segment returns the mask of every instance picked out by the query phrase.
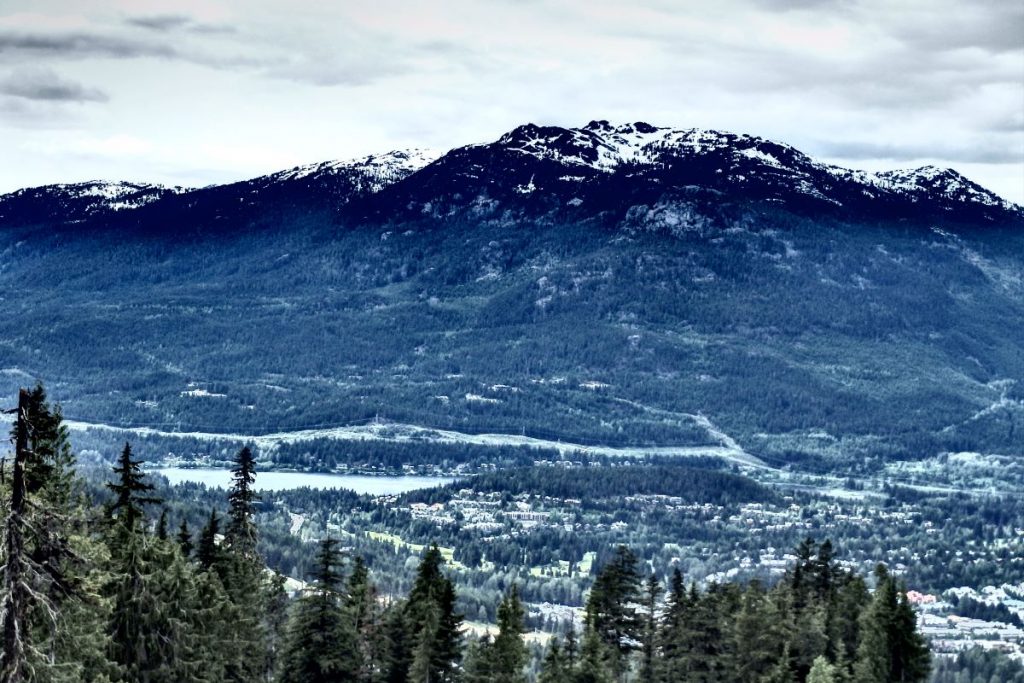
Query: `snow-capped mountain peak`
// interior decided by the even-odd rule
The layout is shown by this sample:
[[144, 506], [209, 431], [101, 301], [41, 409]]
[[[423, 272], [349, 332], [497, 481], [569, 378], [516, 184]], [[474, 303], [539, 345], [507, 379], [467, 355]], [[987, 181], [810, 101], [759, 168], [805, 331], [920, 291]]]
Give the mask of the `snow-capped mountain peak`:
[[344, 175], [354, 178], [357, 189], [373, 192], [404, 178], [431, 163], [439, 157], [440, 153], [429, 149], [415, 148], [417, 149], [400, 150], [348, 160], [328, 161], [298, 166], [266, 177], [267, 182], [277, 182]]

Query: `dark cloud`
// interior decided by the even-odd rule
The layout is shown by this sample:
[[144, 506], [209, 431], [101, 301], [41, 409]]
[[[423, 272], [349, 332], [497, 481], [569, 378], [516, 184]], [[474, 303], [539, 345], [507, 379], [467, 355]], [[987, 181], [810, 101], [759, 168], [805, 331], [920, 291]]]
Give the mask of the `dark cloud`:
[[85, 32], [53, 33], [0, 31], [0, 55], [19, 53], [34, 57], [80, 58], [91, 57], [129, 58], [142, 57], [157, 57], [170, 58], [178, 56], [178, 52], [171, 45], [147, 40], [137, 40], [116, 36]]
[[23, 99], [39, 101], [84, 103], [85, 102], [105, 102], [109, 100], [109, 96], [101, 90], [88, 87], [76, 82], [64, 79], [49, 69], [24, 69], [15, 72], [7, 78], [0, 81], [0, 94]]
[[151, 31], [163, 33], [182, 30], [199, 34], [218, 34], [235, 33], [236, 29], [230, 25], [198, 22], [188, 15], [178, 14], [164, 14], [158, 15], [132, 16], [126, 19], [125, 24], [132, 27], [141, 28]]
[[192, 23], [192, 18], [186, 15], [168, 14], [164, 15], [157, 15], [129, 17], [125, 22], [129, 25], [139, 27], [155, 31], [163, 32], [184, 27]]

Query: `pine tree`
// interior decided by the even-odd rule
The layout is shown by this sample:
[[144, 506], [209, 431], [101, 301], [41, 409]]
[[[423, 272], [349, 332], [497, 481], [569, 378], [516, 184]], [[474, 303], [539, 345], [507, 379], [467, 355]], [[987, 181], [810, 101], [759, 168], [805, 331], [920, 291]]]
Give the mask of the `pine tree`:
[[146, 494], [154, 489], [152, 485], [143, 481], [144, 476], [139, 466], [142, 461], [133, 459], [130, 444], [126, 442], [117, 464], [112, 470], [118, 480], [105, 484], [115, 494], [115, 499], [108, 509], [108, 513], [112, 519], [116, 520], [122, 533], [133, 534], [138, 523], [144, 518], [143, 505], [159, 503], [160, 499]]
[[180, 524], [178, 533], [176, 537], [177, 543], [183, 557], [188, 560], [191, 556], [194, 548], [190, 531], [186, 520], [182, 519]]
[[257, 550], [258, 536], [255, 514], [255, 502], [258, 498], [252, 488], [256, 477], [254, 458], [249, 447], [243, 447], [238, 454], [228, 495], [229, 517], [223, 545], [218, 556], [209, 560], [209, 547], [201, 548], [202, 560], [214, 566], [221, 578], [230, 601], [233, 620], [230, 636], [234, 645], [229, 655], [226, 666], [226, 679], [232, 682], [243, 683], [267, 676], [265, 658], [251, 655], [268, 651], [267, 634], [261, 618], [264, 608], [260, 601], [265, 596], [264, 581], [264, 563]]
[[32, 670], [29, 658], [33, 648], [30, 640], [29, 617], [35, 592], [32, 586], [34, 569], [29, 561], [26, 539], [28, 534], [26, 464], [29, 458], [28, 391], [20, 391], [15, 430], [15, 459], [13, 465], [11, 491], [3, 534], [4, 559], [0, 587], [0, 616], [2, 616], [3, 648], [0, 652], [0, 683], [20, 683], [28, 678]]
[[[2, 565], [4, 649], [0, 659], [0, 679], [19, 671], [30, 672], [33, 680], [49, 683], [88, 683], [116, 674], [106, 658], [106, 604], [92, 599], [98, 588], [105, 548], [85, 528], [85, 506], [76, 494], [81, 488], [74, 467], [75, 462], [59, 407], [50, 407], [41, 385], [31, 392], [21, 390], [13, 435], [16, 447], [10, 506], [6, 516]], [[18, 590], [11, 591], [10, 586], [18, 585], [29, 599], [20, 603], [26, 611], [18, 609]], [[9, 646], [12, 622], [18, 633]], [[19, 644], [27, 648], [19, 666]], [[12, 546], [21, 547], [21, 553], [12, 553]]]
[[661, 657], [658, 664], [657, 679], [660, 683], [671, 683], [682, 678], [688, 670], [690, 641], [688, 636], [690, 604], [681, 572], [676, 567], [670, 579], [666, 606], [659, 625], [658, 641], [660, 645]]
[[819, 656], [814, 661], [805, 683], [836, 683], [835, 668], [824, 656]]
[[744, 681], [759, 681], [771, 671], [777, 663], [788, 634], [783, 616], [778, 610], [775, 603], [764, 591], [759, 582], [753, 581], [744, 593], [740, 610], [736, 615], [732, 633], [735, 653], [731, 667], [734, 679]]
[[619, 546], [611, 559], [597, 575], [587, 602], [587, 619], [589, 627], [595, 631], [611, 657], [611, 664], [615, 677], [621, 677], [628, 668], [630, 655], [642, 636], [640, 622], [635, 606], [638, 601], [640, 579], [635, 555], [625, 546]]
[[517, 586], [513, 585], [500, 604], [497, 611], [498, 632], [493, 644], [493, 666], [492, 671], [494, 683], [525, 683], [526, 679], [524, 671], [529, 656], [523, 637], [525, 630], [524, 618], [525, 614], [518, 592]]
[[495, 678], [495, 660], [494, 645], [489, 635], [486, 634], [470, 642], [467, 647], [464, 659], [464, 667], [462, 679], [462, 683], [491, 683]]
[[584, 636], [577, 664], [573, 672], [572, 683], [614, 683], [616, 677], [613, 672], [617, 653], [607, 646], [596, 629], [588, 622], [584, 630]]
[[406, 602], [398, 602], [391, 605], [385, 612], [383, 617], [386, 649], [386, 655], [382, 663], [385, 683], [406, 683], [409, 679], [409, 670], [412, 660], [412, 653], [411, 640], [414, 634], [414, 628], [410, 621], [410, 611]]
[[285, 576], [275, 571], [269, 580], [264, 583], [263, 588], [264, 595], [260, 602], [263, 607], [263, 628], [267, 638], [264, 670], [270, 674], [278, 670], [278, 659], [286, 631], [288, 614], [289, 600], [285, 587]]
[[348, 580], [347, 593], [345, 597], [345, 609], [354, 626], [357, 640], [357, 655], [359, 666], [358, 680], [365, 683], [373, 683], [382, 679], [384, 675], [384, 661], [386, 657], [386, 647], [377, 590], [370, 579], [368, 570], [362, 558], [357, 556], [353, 563], [353, 568]]
[[643, 683], [654, 683], [657, 679], [658, 631], [658, 620], [657, 607], [662, 588], [656, 576], [652, 573], [647, 579], [643, 595], [643, 626], [641, 652], [642, 656], [639, 680]]
[[158, 520], [156, 531], [156, 537], [162, 541], [167, 540], [168, 536], [167, 519], [167, 510], [163, 509]]
[[207, 524], [202, 529], [195, 557], [203, 569], [222, 569], [220, 564], [221, 554], [217, 539], [220, 532], [220, 520], [215, 509], [211, 509]]
[[455, 680], [462, 651], [461, 632], [462, 616], [455, 611], [456, 596], [453, 582], [442, 573], [443, 557], [435, 543], [424, 554], [405, 608], [405, 624], [413, 628], [412, 646], [409, 651], [408, 678], [409, 683], [446, 683]]
[[252, 487], [255, 481], [255, 462], [250, 447], [243, 447], [238, 454], [232, 472], [232, 485], [228, 495], [229, 511], [229, 522], [225, 535], [225, 543], [234, 552], [244, 557], [256, 558], [258, 537], [255, 521], [255, 507], [258, 497]]
[[543, 660], [537, 683], [564, 683], [572, 680], [573, 675], [572, 666], [565, 652], [557, 638], [553, 638], [548, 647]]
[[861, 617], [860, 628], [861, 638], [854, 667], [854, 676], [856, 683], [919, 683], [927, 678], [930, 667], [930, 656], [923, 640], [916, 630], [916, 621], [904, 592], [882, 564], [876, 570], [877, 586], [870, 604]]
[[315, 582], [297, 603], [290, 621], [280, 659], [280, 683], [332, 683], [355, 680], [359, 670], [357, 658], [355, 629], [342, 608], [341, 601], [342, 576], [339, 571], [340, 557], [336, 539], [326, 538], [321, 542], [318, 556]]

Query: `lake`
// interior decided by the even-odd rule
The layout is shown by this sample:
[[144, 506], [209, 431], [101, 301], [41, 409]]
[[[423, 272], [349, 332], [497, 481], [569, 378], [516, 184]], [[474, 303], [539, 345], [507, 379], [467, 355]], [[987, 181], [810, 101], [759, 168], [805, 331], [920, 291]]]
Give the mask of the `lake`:
[[[379, 495], [389, 495], [451, 483], [454, 478], [425, 476], [378, 476], [270, 471], [257, 473], [254, 489], [274, 491], [306, 487], [328, 489], [350, 489], [362, 494]], [[227, 488], [231, 482], [231, 471], [226, 469], [169, 467], [152, 470], [165, 476], [172, 485], [183, 482], [201, 483], [211, 487]]]

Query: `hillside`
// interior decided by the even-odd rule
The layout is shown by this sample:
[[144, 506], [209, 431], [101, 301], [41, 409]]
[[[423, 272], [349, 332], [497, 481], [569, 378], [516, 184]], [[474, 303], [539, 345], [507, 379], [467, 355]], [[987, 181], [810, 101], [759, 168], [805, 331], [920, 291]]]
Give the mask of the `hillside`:
[[607, 446], [738, 445], [768, 463], [843, 469], [884, 459], [925, 457], [949, 450], [1024, 455], [1024, 232], [1024, 213], [948, 168], [872, 174], [825, 165], [784, 144], [745, 135], [594, 122], [580, 129], [521, 126], [492, 143], [459, 148], [441, 156], [403, 152], [351, 162], [319, 164], [230, 185], [187, 191], [136, 187], [138, 200], [83, 201], [94, 190], [54, 186], [0, 196], [1, 391], [41, 378], [73, 419], [175, 431], [262, 433], [341, 426], [379, 419], [466, 432], [505, 433]]

